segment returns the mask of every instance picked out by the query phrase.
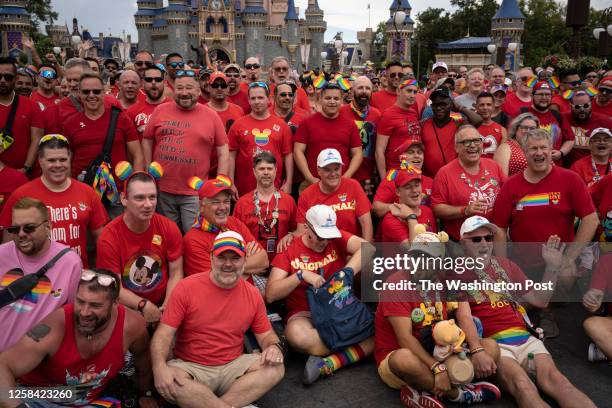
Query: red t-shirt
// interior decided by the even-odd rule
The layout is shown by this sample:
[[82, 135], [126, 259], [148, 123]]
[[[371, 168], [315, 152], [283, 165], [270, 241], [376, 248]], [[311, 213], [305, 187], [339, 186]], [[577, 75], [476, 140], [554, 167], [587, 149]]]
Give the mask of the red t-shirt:
[[[184, 253], [184, 274], [187, 276], [203, 272], [209, 272], [211, 268], [211, 257], [213, 241], [219, 232], [215, 233], [211, 232], [205, 232], [200, 229], [193, 228], [183, 237]], [[229, 216], [223, 230], [231, 230], [241, 234], [247, 244], [251, 242], [258, 242], [245, 224], [235, 217]]]
[[541, 112], [530, 106], [528, 112], [536, 116], [539, 120], [540, 124], [540, 128], [545, 130], [552, 135], [553, 145], [553, 149], [559, 150], [564, 142], [570, 140], [574, 140], [574, 134], [568, 122], [564, 120], [558, 121], [554, 114], [549, 109], [545, 112]]
[[277, 170], [275, 182], [277, 188], [281, 187], [282, 181], [284, 157], [293, 152], [293, 147], [291, 130], [283, 120], [273, 115], [263, 120], [259, 120], [247, 115], [237, 120], [232, 126], [228, 133], [230, 151], [236, 151], [236, 162], [234, 178], [236, 187], [241, 196], [255, 189], [256, 183], [252, 165], [254, 156], [264, 150], [272, 153], [276, 159], [276, 166]]
[[[608, 242], [612, 233], [612, 214], [608, 215], [612, 210], [612, 174], [608, 174], [599, 182], [595, 184], [591, 190], [592, 198], [597, 210], [600, 221], [601, 221], [595, 236], [594, 241], [599, 241], [602, 248], [607, 247], [606, 251], [612, 250], [612, 245]], [[602, 228], [605, 223], [606, 229]]]
[[228, 102], [228, 108], [222, 111], [215, 110], [209, 103], [206, 106], [215, 111], [220, 118], [224, 125], [227, 133], [231, 127], [237, 120], [245, 115], [243, 108], [236, 104]]
[[[594, 212], [595, 208], [583, 181], [576, 173], [558, 166], [553, 166], [551, 171], [546, 177], [536, 184], [529, 183], [522, 173], [515, 174], [506, 181], [498, 195], [491, 220], [501, 228], [508, 228], [510, 238], [515, 242], [546, 242], [550, 235], [556, 234], [561, 238], [561, 242], [572, 242], [574, 238], [574, 222], [575, 216], [581, 218]], [[521, 258], [526, 265], [535, 266], [541, 264], [541, 249], [533, 244], [531, 248], [522, 249]]]
[[569, 154], [569, 159], [570, 163], [574, 163], [584, 157], [590, 156], [590, 148], [589, 143], [591, 131], [596, 128], [605, 128], [612, 129], [612, 118], [606, 116], [601, 114], [593, 113], [591, 115], [587, 122], [583, 123], [576, 122], [571, 112], [563, 115], [563, 121], [569, 124], [575, 137], [574, 142], [574, 146]]
[[[478, 175], [473, 175], [466, 172], [461, 165], [458, 158], [441, 168], [434, 179], [432, 195], [432, 207], [441, 204], [445, 204], [453, 206], [467, 206], [470, 201], [485, 200], [487, 205], [487, 211], [481, 215], [488, 219], [492, 214], [495, 202], [502, 185], [506, 181], [506, 177], [498, 164], [491, 159], [481, 158], [480, 163], [480, 169]], [[442, 220], [445, 230], [452, 239], [460, 240], [460, 228], [466, 217], [456, 219], [448, 220]]]
[[[394, 216], [389, 212], [385, 214], [385, 215], [379, 226], [381, 242], [402, 242], [410, 239], [409, 228], [407, 223]], [[432, 232], [437, 232], [438, 231], [435, 217], [431, 209], [428, 207], [422, 205], [420, 206], [421, 214], [417, 217], [417, 222], [425, 226], [427, 231]]]
[[[598, 180], [594, 180], [595, 174], [593, 167], [593, 161], [591, 156], [587, 156], [577, 161], [572, 165], [570, 169], [578, 174], [589, 188], [590, 190]], [[612, 160], [610, 160], [609, 163], [603, 164], [595, 164], [599, 177], [603, 177], [610, 173], [612, 166]]]
[[0, 215], [0, 225], [9, 227], [12, 222], [11, 210], [16, 202], [25, 197], [35, 198], [43, 202], [48, 207], [51, 225], [51, 236], [53, 240], [68, 246], [80, 255], [84, 266], [88, 268], [87, 245], [87, 232], [96, 230], [103, 227], [108, 220], [106, 211], [100, 199], [91, 187], [72, 178], [71, 183], [67, 190], [60, 192], [51, 192], [43, 183], [41, 178], [37, 178], [14, 191], [8, 199]]
[[499, 124], [495, 122], [491, 122], [491, 123], [487, 125], [483, 124], [478, 127], [479, 134], [484, 137], [482, 157], [492, 159], [497, 149], [502, 142], [502, 133], [503, 127]]
[[419, 123], [419, 117], [414, 109], [405, 110], [395, 104], [382, 114], [378, 131], [378, 134], [385, 135], [389, 137], [387, 146], [385, 152], [385, 157], [386, 169], [400, 168], [400, 162], [399, 157], [403, 152], [397, 150], [401, 145], [409, 139], [421, 139], [421, 127]]
[[332, 148], [338, 150], [341, 156], [343, 162], [347, 169], [350, 162], [350, 149], [357, 147], [361, 147], [362, 143], [357, 129], [352, 121], [341, 115], [333, 119], [326, 118], [321, 113], [317, 112], [304, 119], [297, 130], [294, 141], [306, 145], [306, 149], [305, 154], [309, 169], [313, 176], [318, 177], [317, 168], [317, 158], [320, 152], [327, 148]]
[[[22, 172], [9, 167], [4, 166], [0, 171], [0, 211], [2, 211], [5, 203], [13, 191], [15, 191], [19, 187], [28, 182], [28, 178]], [[1, 224], [4, 226], [10, 226], [12, 220], [9, 220], [9, 225]]]
[[[379, 185], [375, 195], [373, 201], [378, 201], [389, 204], [395, 202], [399, 202], [396, 186], [394, 181], [388, 181], [385, 177]], [[432, 191], [433, 179], [426, 176], [421, 176], [422, 196], [421, 205], [430, 206], [431, 204], [430, 199]]]
[[369, 107], [364, 118], [352, 109], [351, 105], [343, 105], [341, 108], [341, 115], [345, 115], [348, 119], [353, 121], [359, 133], [362, 142], [363, 158], [362, 164], [353, 177], [358, 180], [367, 180], [373, 177], [375, 173], [375, 156], [374, 158], [377, 129], [380, 122], [381, 114], [379, 110], [373, 107]]
[[169, 100], [165, 98], [159, 103], [155, 104], [148, 103], [146, 99], [140, 101], [133, 105], [125, 111], [130, 120], [135, 126], [141, 140], [147, 124], [153, 112], [161, 103], [164, 103]]
[[[609, 298], [612, 293], [612, 253], [607, 253], [602, 255], [601, 255], [597, 264], [591, 280], [590, 287], [589, 288], [603, 290], [605, 299]], [[607, 311], [608, 315], [612, 315], [612, 302], [607, 302]]]
[[162, 323], [177, 329], [176, 342], [174, 346], [174, 357], [206, 366], [219, 366], [233, 361], [243, 353], [244, 335], [249, 328], [256, 334], [262, 334], [272, 330], [264, 303], [258, 289], [239, 278], [235, 287], [228, 289], [218, 287], [212, 280], [210, 273], [204, 273], [185, 278], [176, 285], [161, 319]]
[[191, 176], [198, 176], [204, 180], [208, 178], [210, 166], [211, 151], [228, 143], [227, 136], [222, 121], [214, 111], [206, 106], [198, 104], [191, 110], [183, 110], [174, 103], [168, 103], [160, 106], [155, 110], [149, 119], [143, 138], [153, 140], [153, 152], [152, 159], [160, 163], [164, 170], [164, 176], [159, 181], [159, 189], [163, 192], [180, 195], [198, 195], [197, 191], [190, 188], [187, 182]]
[[526, 102], [518, 98], [518, 96], [513, 92], [508, 92], [505, 100], [501, 108], [503, 112], [507, 115], [512, 119], [521, 114], [521, 108], [526, 107], [531, 107], [531, 98]]
[[359, 223], [358, 218], [371, 210], [371, 204], [361, 186], [356, 180], [352, 179], [342, 178], [339, 187], [335, 192], [328, 194], [323, 193], [320, 188], [320, 182], [312, 185], [305, 189], [300, 196], [298, 202], [297, 223], [305, 223], [305, 216], [307, 211], [313, 206], [319, 204], [324, 204], [329, 206], [335, 211], [337, 218], [336, 224], [339, 229], [344, 230], [351, 234], [357, 235], [361, 235], [361, 227]]
[[552, 98], [551, 104], [553, 105], [557, 105], [559, 109], [560, 113], [564, 114], [566, 113], [570, 113], [571, 109], [569, 100], [564, 99], [561, 95], [557, 94], [554, 94]]
[[[104, 113], [100, 118], [93, 120], [87, 117], [84, 113], [80, 112], [69, 117], [67, 121], [63, 123], [63, 135], [68, 138], [72, 151], [72, 174], [73, 178], [80, 174], [98, 155], [102, 151], [108, 130], [111, 114], [110, 109], [106, 109]], [[118, 117], [113, 146], [111, 150], [111, 166], [114, 167], [118, 162], [127, 160], [127, 143], [132, 142], [139, 142], [137, 131], [133, 124], [124, 112], [121, 112]], [[117, 188], [121, 191], [123, 187], [123, 183], [117, 183]]]
[[371, 97], [371, 105], [376, 108], [383, 113], [394, 105], [397, 99], [397, 93], [392, 93], [385, 89], [382, 89], [373, 93]]
[[[290, 275], [294, 274], [301, 270], [316, 273], [322, 272], [323, 276], [326, 280], [345, 265], [347, 254], [348, 241], [353, 235], [341, 230], [341, 238], [330, 240], [325, 248], [322, 252], [316, 252], [306, 246], [303, 241], [303, 236], [296, 237], [285, 251], [277, 255], [271, 265], [286, 272]], [[310, 310], [307, 298], [306, 291], [309, 285], [307, 282], [303, 281], [286, 297], [287, 313], [287, 319], [297, 312]]]
[[[60, 102], [56, 105], [51, 106], [43, 112], [45, 131], [46, 134], [55, 133], [61, 133], [62, 127], [72, 115], [82, 112], [82, 105], [79, 111], [70, 97], [65, 97], [60, 100]], [[105, 110], [110, 110], [111, 106], [114, 106], [122, 110], [123, 108], [118, 100], [114, 96], [108, 95], [104, 95], [103, 103]]]
[[441, 167], [449, 163], [456, 158], [455, 143], [455, 134], [462, 121], [457, 119], [451, 119], [447, 124], [440, 128], [434, 123], [433, 119], [428, 119], [423, 123], [421, 131], [423, 144], [425, 149], [424, 154], [424, 160], [423, 171], [426, 176], [433, 177]]
[[[0, 160], [7, 166], [16, 169], [20, 169], [24, 167], [27, 154], [31, 141], [31, 128], [44, 129], [44, 123], [42, 114], [38, 104], [26, 97], [15, 95], [19, 98], [18, 105], [14, 118], [11, 133], [11, 137], [15, 140], [10, 146], [0, 154]], [[11, 102], [8, 105], [0, 104], [0, 128], [4, 128], [7, 122], [9, 114], [11, 110]]]
[[[286, 236], [290, 231], [294, 231], [297, 226], [296, 219], [297, 207], [293, 198], [289, 195], [282, 191], [278, 190], [280, 197], [278, 201], [273, 194], [269, 202], [264, 202], [260, 199], [259, 205], [260, 209], [259, 217], [256, 213], [254, 201], [254, 191], [240, 197], [234, 209], [234, 216], [245, 224], [251, 232], [258, 240], [261, 245], [267, 252], [270, 263], [276, 255], [276, 248], [279, 240]], [[278, 219], [274, 226], [270, 228], [273, 221], [273, 214], [277, 204], [278, 202]], [[264, 225], [260, 224], [260, 216]]]
[[[303, 88], [297, 88], [295, 101], [294, 103], [294, 107], [305, 111], [309, 111], [311, 110], [309, 101], [308, 96]], [[274, 82], [269, 84], [271, 98], [274, 94], [275, 86]], [[248, 84], [247, 86], [247, 96], [248, 94]]]
[[240, 90], [237, 94], [233, 95], [228, 95], [227, 100], [231, 103], [239, 106], [243, 110], [244, 114], [249, 114], [251, 111], [248, 94], [245, 90]]
[[154, 214], [149, 227], [144, 233], [136, 233], [129, 229], [125, 223], [122, 214], [106, 226], [97, 242], [97, 267], [107, 269], [119, 275], [122, 279], [122, 286], [139, 296], [147, 299], [156, 305], [161, 306], [165, 298], [167, 284], [169, 276], [168, 263], [176, 260], [181, 257], [183, 253], [182, 236], [176, 224], [160, 214]]
[[597, 101], [597, 97], [592, 100], [592, 112], [595, 113], [601, 114], [611, 119], [612, 115], [612, 101], [608, 102], [608, 104], [604, 106], [600, 106]]
[[61, 99], [60, 96], [54, 93], [51, 97], [47, 97], [43, 95], [37, 91], [33, 91], [29, 99], [39, 104], [40, 110], [43, 111], [48, 108], [59, 103]]

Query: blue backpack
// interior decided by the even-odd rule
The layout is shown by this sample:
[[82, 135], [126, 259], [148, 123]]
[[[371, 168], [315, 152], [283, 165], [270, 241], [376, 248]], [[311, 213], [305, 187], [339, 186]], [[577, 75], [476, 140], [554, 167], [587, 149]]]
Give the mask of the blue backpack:
[[352, 268], [344, 268], [337, 271], [318, 289], [310, 287], [306, 291], [313, 323], [325, 345], [332, 351], [341, 350], [364, 340], [374, 335], [374, 318], [370, 310], [353, 294], [353, 284], [354, 274]]

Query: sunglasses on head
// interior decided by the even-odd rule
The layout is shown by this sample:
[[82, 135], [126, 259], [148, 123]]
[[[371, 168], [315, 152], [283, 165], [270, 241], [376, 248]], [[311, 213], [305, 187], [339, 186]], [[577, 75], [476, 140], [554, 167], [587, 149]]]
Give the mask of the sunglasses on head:
[[60, 134], [49, 134], [42, 137], [39, 142], [39, 146], [40, 146], [45, 143], [53, 140], [57, 140], [65, 143], [68, 145], [69, 143], [67, 138]]
[[102, 89], [81, 89], [80, 92], [85, 95], [91, 95], [89, 94], [99, 95], [102, 93]]
[[4, 79], [8, 82], [14, 80], [15, 76], [15, 74], [11, 73], [0, 73], [0, 80]]
[[591, 103], [586, 103], [582, 104], [576, 104], [572, 105], [573, 109], [578, 110], [585, 110], [591, 107]]
[[254, 69], [258, 69], [262, 66], [259, 64], [246, 64], [245, 67], [245, 69], [250, 70]]
[[179, 68], [183, 68], [185, 65], [185, 63], [181, 61], [177, 62], [172, 62], [168, 64], [168, 65], [174, 69]]
[[11, 234], [15, 235], [19, 234], [22, 229], [24, 233], [29, 234], [33, 233], [36, 229], [48, 221], [46, 220], [45, 220], [38, 224], [28, 224], [21, 226], [19, 225], [7, 227], [6, 230]]
[[214, 83], [210, 84], [210, 87], [213, 89], [224, 89], [228, 88], [228, 87], [227, 83], [223, 82], [219, 82], [215, 81]]
[[485, 236], [478, 236], [470, 238], [471, 242], [476, 243], [480, 243], [483, 239], [487, 242], [492, 242], [494, 237], [493, 235], [487, 235]]
[[41, 77], [47, 79], [56, 79], [57, 77], [57, 76], [56, 72], [48, 70], [44, 70], [39, 73], [40, 78]]
[[290, 92], [280, 92], [278, 95], [278, 96], [283, 97], [288, 97], [293, 98], [294, 94]]
[[82, 271], [81, 278], [82, 281], [89, 282], [96, 278], [97, 278], [97, 281], [101, 286], [108, 287], [112, 284], [116, 287], [117, 283], [114, 277], [106, 274], [102, 274], [91, 270], [86, 269]]
[[144, 66], [149, 67], [153, 65], [153, 63], [149, 61], [137, 61], [133, 64], [136, 66], [140, 67]]
[[161, 77], [145, 77], [143, 78], [145, 82], [150, 83], [154, 82], [159, 83], [163, 82], [164, 79]]
[[267, 90], [269, 89], [267, 84], [265, 82], [257, 81], [258, 82], [253, 82], [249, 84], [248, 88], [251, 89], [259, 87]]
[[180, 71], [176, 71], [176, 78], [185, 77], [194, 77], [196, 76], [195, 71], [191, 70], [178, 70]]

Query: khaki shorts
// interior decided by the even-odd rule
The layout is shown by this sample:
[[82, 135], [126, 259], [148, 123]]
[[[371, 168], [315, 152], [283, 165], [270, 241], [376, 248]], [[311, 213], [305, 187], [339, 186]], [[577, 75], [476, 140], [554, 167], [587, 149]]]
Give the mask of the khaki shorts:
[[218, 366], [206, 366], [178, 359], [169, 360], [167, 365], [177, 367], [191, 375], [193, 379], [205, 385], [214, 393], [218, 396], [224, 395], [235, 381], [246, 373], [253, 364], [261, 359], [261, 355], [257, 353], [252, 354], [243, 354], [234, 360], [226, 364]]
[[506, 357], [515, 360], [521, 365], [526, 364], [529, 353], [533, 353], [534, 356], [538, 354], [546, 354], [550, 355], [542, 341], [530, 335], [529, 338], [525, 343], [517, 346], [502, 344], [498, 343], [500, 350], [501, 357]]
[[378, 366], [378, 373], [383, 382], [390, 387], [395, 389], [399, 389], [406, 385], [405, 381], [400, 378], [394, 374], [391, 370], [389, 366], [389, 359], [394, 352], [390, 352], [386, 357]]

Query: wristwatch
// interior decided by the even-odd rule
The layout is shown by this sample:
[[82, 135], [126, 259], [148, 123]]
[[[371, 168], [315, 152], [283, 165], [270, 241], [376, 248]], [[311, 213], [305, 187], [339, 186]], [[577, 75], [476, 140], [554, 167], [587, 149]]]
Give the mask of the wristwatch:
[[447, 371], [447, 368], [445, 364], [441, 363], [442, 364], [435, 365], [431, 370], [431, 371], [434, 376], [436, 375], [444, 372]]
[[24, 167], [23, 168], [26, 174], [29, 175], [32, 173], [33, 169], [31, 166], [24, 165]]
[[299, 270], [296, 274], [297, 277], [300, 282], [304, 281], [303, 275], [303, 271], [301, 270]]
[[411, 214], [404, 218], [404, 219], [406, 222], [410, 220], [417, 220], [418, 218], [416, 214]]

